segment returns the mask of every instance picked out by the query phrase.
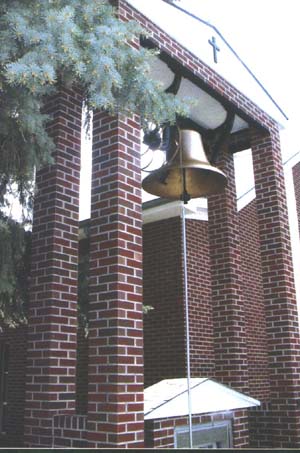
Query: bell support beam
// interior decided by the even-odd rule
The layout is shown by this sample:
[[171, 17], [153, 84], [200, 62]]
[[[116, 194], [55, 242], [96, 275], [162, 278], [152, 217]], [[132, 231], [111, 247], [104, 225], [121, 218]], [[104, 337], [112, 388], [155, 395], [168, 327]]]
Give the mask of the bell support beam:
[[228, 110], [226, 119], [223, 124], [216, 129], [208, 132], [210, 132], [210, 137], [209, 139], [211, 151], [209, 158], [211, 164], [214, 165], [218, 161], [220, 150], [226, 145], [229, 140], [235, 117], [235, 114], [233, 110]]

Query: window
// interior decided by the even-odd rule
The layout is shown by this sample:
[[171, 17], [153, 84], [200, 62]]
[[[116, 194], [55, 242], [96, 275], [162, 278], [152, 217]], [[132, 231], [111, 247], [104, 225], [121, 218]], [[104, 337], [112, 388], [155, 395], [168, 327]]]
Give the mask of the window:
[[[232, 447], [231, 421], [223, 421], [221, 422], [211, 423], [207, 424], [195, 425], [193, 427], [193, 431], [192, 435], [193, 439], [193, 448], [213, 448], [211, 449], [220, 448], [227, 448]], [[175, 448], [189, 448], [189, 428], [186, 426], [175, 429]]]
[[9, 349], [9, 345], [5, 343], [0, 344], [0, 434], [5, 434], [5, 423], [7, 412], [7, 395], [8, 373], [8, 363]]

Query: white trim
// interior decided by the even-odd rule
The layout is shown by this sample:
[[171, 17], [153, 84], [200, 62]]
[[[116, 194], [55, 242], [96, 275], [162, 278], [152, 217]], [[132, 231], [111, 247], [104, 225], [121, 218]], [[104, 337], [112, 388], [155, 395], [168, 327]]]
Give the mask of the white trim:
[[[146, 202], [143, 206], [143, 214], [142, 212], [143, 223], [146, 224], [158, 221], [175, 217], [180, 217], [181, 213], [181, 209], [182, 201], [167, 201], [152, 207], [148, 208]], [[203, 198], [200, 199], [192, 200], [186, 205], [186, 218], [199, 220], [206, 221], [208, 220], [207, 205], [207, 200]]]

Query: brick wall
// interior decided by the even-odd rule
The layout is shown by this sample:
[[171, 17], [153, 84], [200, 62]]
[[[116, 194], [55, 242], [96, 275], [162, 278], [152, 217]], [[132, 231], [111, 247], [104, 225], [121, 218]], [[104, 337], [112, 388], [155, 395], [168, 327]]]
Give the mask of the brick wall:
[[144, 225], [143, 232], [143, 244], [144, 305], [151, 305], [154, 309], [144, 316], [144, 343], [145, 365], [145, 383], [146, 387], [164, 378], [179, 377], [184, 377], [186, 373], [185, 356], [185, 344], [184, 311], [183, 304], [181, 238], [181, 227], [179, 218], [174, 218]]
[[[25, 394], [26, 359], [27, 355], [27, 326], [23, 325], [15, 328], [8, 328], [3, 326], [0, 335], [0, 344], [5, 343], [9, 344], [9, 358], [7, 407], [4, 426], [6, 434], [0, 435], [0, 448], [7, 447], [15, 448], [23, 446], [24, 418]], [[59, 416], [54, 416], [53, 422], [55, 426], [61, 429], [55, 431], [55, 438], [53, 442], [55, 446], [82, 447], [86, 446], [84, 430], [86, 426], [86, 422], [76, 422], [73, 420], [80, 420], [79, 416], [70, 416], [66, 414]], [[79, 327], [78, 332], [76, 375], [76, 409], [79, 414], [84, 415], [87, 411], [87, 377], [88, 355], [87, 339], [83, 329]], [[86, 253], [86, 247], [81, 247]], [[63, 429], [66, 425], [66, 430]]]
[[2, 435], [0, 433], [0, 447], [23, 447], [23, 432], [24, 410], [25, 386], [26, 349], [27, 344], [26, 340], [27, 336], [27, 326], [26, 325], [16, 328], [11, 328], [3, 327], [0, 336], [0, 342], [9, 344], [9, 358], [7, 400], [6, 415], [4, 423], [4, 427], [6, 434]]
[[88, 394], [88, 339], [86, 335], [85, 329], [79, 327], [77, 338], [77, 356], [76, 379], [76, 411], [78, 414], [85, 415], [87, 414]]
[[[184, 315], [181, 281], [178, 269], [181, 269], [181, 258], [178, 246], [181, 242], [181, 226], [179, 217], [146, 224], [144, 228], [144, 302], [154, 306], [154, 310], [145, 316], [145, 380], [146, 386], [165, 378], [186, 376], [185, 353], [183, 349], [185, 344]], [[236, 274], [242, 288], [245, 315], [243, 344], [249, 366], [247, 372], [247, 377], [250, 395], [262, 401], [262, 409], [251, 409], [249, 423], [251, 445], [257, 448], [270, 446], [270, 400], [271, 396], [269, 358], [265, 308], [263, 296], [262, 273], [259, 233], [257, 220], [256, 201], [254, 200], [237, 214], [236, 234], [240, 237], [240, 271]], [[191, 367], [193, 376], [205, 376], [216, 377], [214, 372], [215, 360], [213, 343], [215, 335], [220, 336], [213, 329], [210, 264], [208, 249], [208, 222], [187, 219], [187, 239], [189, 284]], [[224, 365], [227, 352], [225, 348], [218, 352]], [[236, 347], [239, 355], [239, 343], [233, 343], [231, 347]], [[231, 365], [231, 358], [226, 366]]]
[[208, 239], [208, 222], [186, 219], [187, 262], [188, 290], [189, 310], [190, 350], [191, 373], [192, 377], [215, 377], [214, 335], [211, 296], [212, 298], [211, 283], [211, 274], [210, 259]]
[[[175, 448], [174, 435], [176, 428], [181, 428], [186, 427], [188, 430], [188, 417], [179, 417], [175, 418], [152, 420], [145, 421], [145, 446], [148, 448], [160, 449]], [[247, 411], [241, 410], [237, 410], [239, 411], [222, 413], [198, 415], [193, 416], [193, 425], [195, 425], [220, 422], [229, 420], [232, 424], [233, 444], [233, 448], [242, 448], [248, 446], [248, 418]]]
[[86, 439], [86, 416], [74, 414], [74, 415], [67, 414], [63, 415], [55, 415], [53, 418], [53, 445], [52, 443], [53, 448], [84, 448], [87, 446]]
[[[162, 379], [186, 376], [186, 348], [185, 313], [183, 290], [183, 267], [181, 221], [179, 217], [164, 220], [144, 225], [143, 233], [144, 247], [144, 303], [155, 308], [145, 316], [144, 325], [145, 360], [145, 383], [146, 387]], [[189, 307], [190, 329], [190, 347], [191, 375], [196, 376], [214, 376], [214, 370], [213, 327], [211, 301], [210, 268], [209, 251], [207, 239], [207, 223], [186, 219]]]
[[249, 447], [254, 448], [269, 448], [272, 444], [272, 407], [270, 401], [266, 402], [262, 402], [260, 407], [252, 408], [249, 411], [249, 438], [250, 440]]
[[[180, 276], [182, 269], [182, 257], [178, 244], [181, 244], [181, 229], [180, 218], [174, 218], [146, 224], [143, 231], [144, 245], [144, 303], [154, 306], [154, 310], [145, 316], [144, 328], [145, 342], [145, 385], [150, 385], [165, 378], [186, 376], [185, 349], [184, 310], [182, 292], [182, 280]], [[238, 275], [242, 285], [246, 318], [245, 326], [247, 350], [249, 388], [250, 393], [253, 397], [267, 401], [270, 395], [266, 326], [262, 287], [261, 267], [256, 207], [255, 200], [240, 211], [238, 217], [238, 232], [241, 243], [240, 249], [241, 257], [240, 261], [241, 269]], [[193, 376], [215, 376], [214, 337], [211, 296], [211, 280], [207, 222], [187, 219], [188, 280], [189, 290], [190, 338], [191, 371]]]
[[78, 294], [78, 301], [80, 305], [79, 320], [78, 326], [77, 343], [76, 386], [76, 413], [87, 415], [88, 393], [88, 344], [87, 331], [88, 327], [87, 323], [88, 301], [89, 296], [88, 291], [89, 254], [90, 245], [89, 236], [89, 220], [80, 223], [79, 247], [79, 271]]

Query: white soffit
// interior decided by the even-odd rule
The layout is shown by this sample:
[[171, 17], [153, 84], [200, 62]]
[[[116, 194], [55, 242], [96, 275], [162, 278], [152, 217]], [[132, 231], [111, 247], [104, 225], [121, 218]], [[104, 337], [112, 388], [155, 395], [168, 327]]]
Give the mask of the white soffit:
[[[180, 98], [191, 99], [194, 103], [191, 108], [189, 117], [198, 124], [207, 129], [214, 129], [220, 126], [225, 121], [227, 113], [225, 109], [220, 102], [186, 78], [182, 78], [177, 95]], [[165, 90], [171, 85], [174, 80], [175, 75], [165, 62], [157, 57], [154, 57], [150, 70], [150, 77], [155, 80], [160, 82]], [[248, 128], [248, 123], [239, 117], [237, 115], [233, 125], [232, 132]]]
[[[212, 24], [201, 22], [187, 15], [161, 0], [127, 0], [127, 2], [157, 25], [178, 42], [244, 94], [283, 126], [286, 124], [286, 119], [280, 109], [268, 95], [238, 57], [219, 32]], [[219, 49], [216, 63], [214, 59], [213, 47], [209, 42], [214, 38]]]
[[202, 90], [190, 81], [184, 78], [183, 78], [181, 82], [179, 90], [177, 94], [178, 98], [189, 98], [195, 101], [195, 105], [191, 107], [189, 116], [192, 120], [201, 125], [207, 128], [212, 129], [216, 128], [224, 122], [226, 118], [226, 111], [222, 105], [218, 101], [208, 94]]
[[[191, 401], [192, 415], [197, 414], [212, 413], [260, 406], [260, 401], [232, 389], [211, 379], [205, 378], [191, 378]], [[189, 412], [188, 407], [187, 382], [187, 378], [179, 378], [177, 379], [170, 379], [164, 380], [145, 389], [144, 394], [144, 408], [145, 420], [182, 416], [186, 416]]]
[[172, 83], [174, 80], [175, 75], [173, 71], [169, 68], [167, 64], [158, 57], [153, 57], [152, 62], [151, 60], [150, 74], [150, 78], [161, 82], [162, 86], [164, 90], [168, 88]]

